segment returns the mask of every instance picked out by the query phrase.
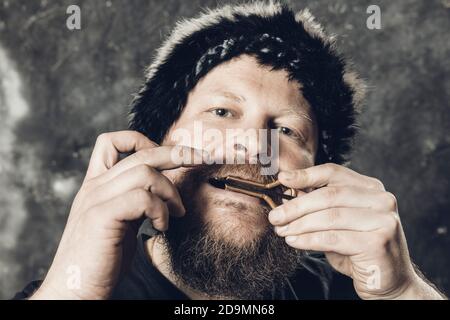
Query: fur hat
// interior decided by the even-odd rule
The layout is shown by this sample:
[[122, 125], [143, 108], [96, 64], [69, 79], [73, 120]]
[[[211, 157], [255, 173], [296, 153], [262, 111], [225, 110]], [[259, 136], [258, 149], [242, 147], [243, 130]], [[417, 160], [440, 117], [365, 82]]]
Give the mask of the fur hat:
[[152, 140], [159, 143], [164, 137], [168, 129], [180, 115], [186, 103], [189, 92], [194, 88], [197, 82], [216, 66], [242, 54], [252, 55], [263, 65], [269, 66], [275, 70], [285, 69], [291, 78], [298, 81], [302, 86], [302, 94], [312, 107], [318, 121], [319, 141], [316, 163], [332, 162], [342, 164], [347, 158], [356, 131], [355, 118], [365, 91], [365, 85], [354, 72], [349, 71], [345, 61], [336, 51], [334, 38], [327, 36], [307, 9], [295, 13], [285, 5], [278, 2], [253, 2], [241, 5], [227, 5], [216, 9], [203, 12], [199, 17], [178, 22], [172, 33], [158, 50], [153, 62], [147, 70], [145, 82], [132, 102], [130, 128], [144, 134]]

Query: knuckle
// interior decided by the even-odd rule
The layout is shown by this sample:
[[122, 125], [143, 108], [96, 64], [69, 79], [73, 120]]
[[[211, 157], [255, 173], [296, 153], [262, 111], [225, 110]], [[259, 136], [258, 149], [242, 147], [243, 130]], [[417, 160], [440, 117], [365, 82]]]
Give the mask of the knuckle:
[[312, 183], [313, 179], [312, 175], [311, 177], [311, 172], [308, 170], [303, 170], [299, 171], [295, 171], [295, 175], [294, 178], [298, 181], [302, 181], [306, 184], [308, 185]]
[[326, 170], [331, 174], [333, 174], [339, 170], [340, 166], [334, 163], [327, 163], [326, 165], [325, 163]]
[[322, 237], [324, 242], [329, 245], [334, 245], [339, 242], [339, 237], [337, 233], [338, 232], [331, 231], [327, 231], [329, 232], [324, 232]]
[[160, 218], [165, 219], [166, 213], [168, 211], [166, 206], [164, 202], [158, 197], [151, 193], [144, 190], [145, 196], [142, 197], [146, 197], [142, 200], [143, 211], [144, 209], [148, 215], [154, 218], [156, 217]]
[[124, 131], [127, 132], [133, 139], [138, 140], [144, 138], [146, 138], [144, 137], [146, 136], [141, 133], [137, 131], [129, 130], [131, 131]]
[[157, 147], [158, 145], [157, 143], [151, 140], [145, 135], [143, 133], [136, 131], [132, 131], [133, 130], [129, 131], [125, 131], [127, 132], [131, 135], [134, 140], [138, 141], [145, 140], [152, 147]]
[[385, 190], [384, 184], [379, 180], [380, 179], [370, 177], [369, 180], [368, 184], [368, 188], [373, 189], [381, 190]]
[[328, 211], [327, 217], [328, 223], [328, 227], [332, 227], [337, 225], [339, 221], [341, 216], [341, 212], [339, 208], [330, 208]]
[[325, 194], [325, 195], [327, 199], [330, 204], [334, 203], [334, 202], [337, 197], [338, 193], [338, 189], [334, 187], [326, 187]]
[[391, 211], [397, 211], [397, 200], [394, 194], [393, 194], [389, 192], [385, 192], [383, 195], [384, 199], [383, 200], [384, 202], [390, 210]]
[[389, 212], [391, 213], [387, 213], [385, 219], [385, 227], [389, 235], [396, 232], [399, 226], [400, 222], [397, 215], [396, 214], [392, 212], [393, 213]]
[[96, 140], [96, 144], [102, 144], [109, 140], [110, 140], [110, 134], [108, 133], [102, 133], [98, 135]]
[[137, 189], [135, 190], [134, 190], [132, 195], [133, 199], [133, 201], [136, 201], [137, 203], [141, 203], [147, 206], [148, 205], [149, 205], [152, 199], [151, 198], [151, 194], [143, 189]]
[[164, 232], [165, 231], [167, 231], [168, 227], [168, 221], [163, 218], [165, 217], [159, 217], [152, 220], [152, 222], [153, 226], [157, 229]]

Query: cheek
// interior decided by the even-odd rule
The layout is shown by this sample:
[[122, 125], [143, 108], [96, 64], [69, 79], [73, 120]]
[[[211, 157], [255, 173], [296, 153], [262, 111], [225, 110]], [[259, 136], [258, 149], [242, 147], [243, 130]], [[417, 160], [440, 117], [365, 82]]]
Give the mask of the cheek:
[[283, 148], [285, 149], [280, 148], [280, 162], [279, 160], [280, 167], [280, 171], [289, 170], [301, 169], [313, 166], [315, 160], [313, 155], [308, 151], [301, 148]]

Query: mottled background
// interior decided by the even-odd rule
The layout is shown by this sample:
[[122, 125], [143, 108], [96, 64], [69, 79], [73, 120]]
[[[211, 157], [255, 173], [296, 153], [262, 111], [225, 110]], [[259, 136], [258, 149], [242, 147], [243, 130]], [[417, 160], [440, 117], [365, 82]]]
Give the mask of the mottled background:
[[[156, 47], [178, 18], [195, 15], [202, 7], [216, 5], [217, 1], [159, 1], [137, 0], [94, 1], [0, 0], [0, 298], [9, 298], [30, 280], [42, 277], [50, 263], [63, 229], [72, 199], [81, 182], [95, 138], [101, 132], [126, 128], [128, 105], [132, 94], [140, 84], [145, 66], [150, 60]], [[359, 137], [351, 166], [362, 173], [380, 178], [398, 198], [401, 215], [413, 259], [429, 277], [448, 293], [450, 289], [449, 219], [450, 107], [449, 52], [450, 0], [372, 1], [331, 1], [288, 1], [295, 9], [308, 6], [329, 32], [338, 33], [341, 51], [352, 57], [355, 66], [369, 82], [371, 90], [361, 121], [362, 131]], [[70, 32], [65, 26], [66, 9], [69, 4], [79, 4], [82, 10], [82, 30]], [[378, 4], [382, 11], [382, 30], [366, 29], [366, 9], [369, 4]]]

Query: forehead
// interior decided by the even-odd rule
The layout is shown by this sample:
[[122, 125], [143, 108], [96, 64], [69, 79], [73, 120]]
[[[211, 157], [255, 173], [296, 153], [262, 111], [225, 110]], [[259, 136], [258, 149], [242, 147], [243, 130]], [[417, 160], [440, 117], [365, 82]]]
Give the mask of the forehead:
[[269, 104], [273, 103], [280, 107], [293, 106], [297, 106], [305, 108], [309, 110], [309, 106], [301, 92], [301, 86], [296, 80], [289, 80], [289, 74], [284, 70], [272, 70], [267, 66], [260, 65], [255, 58], [247, 55], [242, 55], [232, 60], [221, 64], [208, 73], [197, 85], [191, 93], [190, 97], [200, 96], [205, 94], [210, 95], [211, 93], [232, 94], [238, 98], [242, 98], [246, 100], [262, 100]]

